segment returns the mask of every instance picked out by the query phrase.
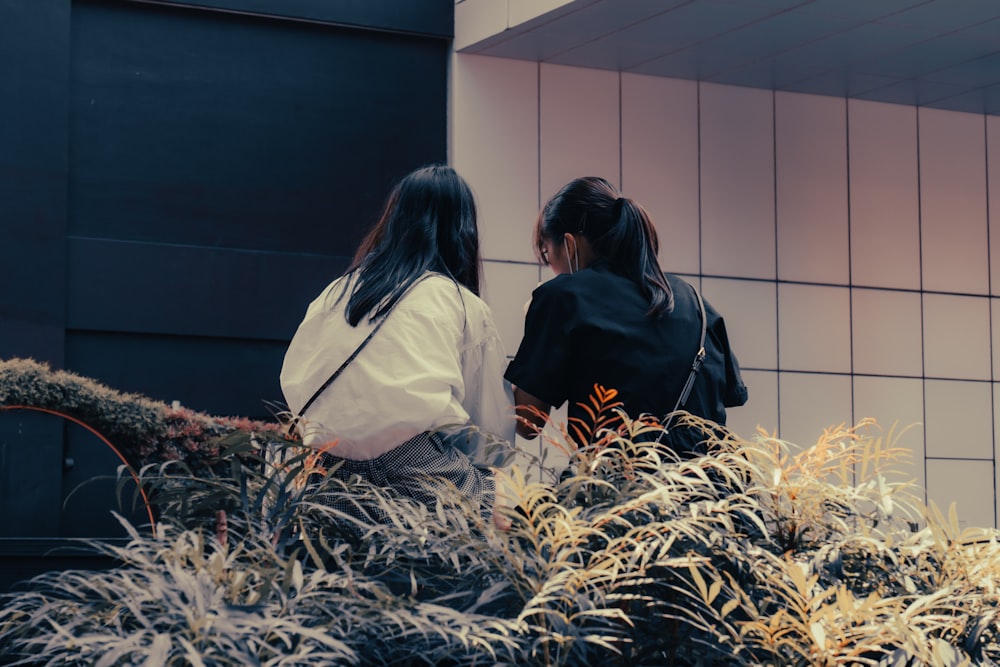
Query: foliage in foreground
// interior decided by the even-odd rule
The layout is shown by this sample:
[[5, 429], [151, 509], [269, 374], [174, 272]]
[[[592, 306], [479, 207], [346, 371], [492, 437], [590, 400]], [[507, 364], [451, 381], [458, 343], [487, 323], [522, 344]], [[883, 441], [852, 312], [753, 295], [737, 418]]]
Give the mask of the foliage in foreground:
[[[957, 519], [920, 506], [907, 483], [893, 478], [891, 468], [901, 455], [869, 422], [829, 430], [811, 447], [800, 449], [762, 433], [751, 441], [685, 415], [681, 422], [705, 433], [707, 455], [683, 461], [652, 441], [660, 427], [652, 420], [629, 420], [615, 411], [614, 392], [598, 390], [592, 405], [594, 424], [571, 424], [581, 448], [568, 437], [555, 445], [571, 449], [570, 475], [545, 470], [542, 481], [531, 481], [520, 466], [511, 467], [506, 488], [510, 531], [498, 533], [454, 493], [444, 493], [433, 511], [357, 481], [340, 482], [314, 467], [314, 456], [289, 443], [230, 436], [214, 473], [194, 475], [182, 461], [146, 466], [140, 477], [161, 513], [155, 533], [131, 527], [126, 546], [96, 545], [121, 561], [108, 572], [64, 572], [41, 575], [1, 601], [0, 652], [21, 664], [100, 665], [860, 665], [992, 665], [1000, 661], [1000, 549], [996, 530], [960, 530]], [[387, 525], [370, 521], [374, 511], [391, 518]]]

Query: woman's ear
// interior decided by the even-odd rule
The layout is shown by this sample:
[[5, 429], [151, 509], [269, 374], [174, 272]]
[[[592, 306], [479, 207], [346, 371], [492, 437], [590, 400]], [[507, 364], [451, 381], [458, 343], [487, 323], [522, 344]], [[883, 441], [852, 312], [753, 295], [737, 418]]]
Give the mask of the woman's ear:
[[[577, 249], [577, 240], [575, 236], [570, 232], [566, 232], [563, 236], [564, 246], [566, 253], [567, 258], [572, 257]], [[572, 245], [569, 243], [572, 242]]]

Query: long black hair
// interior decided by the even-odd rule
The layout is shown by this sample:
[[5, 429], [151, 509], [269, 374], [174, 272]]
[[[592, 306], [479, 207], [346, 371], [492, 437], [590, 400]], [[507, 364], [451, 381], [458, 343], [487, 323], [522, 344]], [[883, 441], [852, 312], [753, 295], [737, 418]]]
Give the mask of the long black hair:
[[354, 327], [366, 316], [373, 320], [387, 312], [413, 283], [427, 271], [435, 271], [448, 276], [479, 296], [481, 266], [475, 201], [469, 186], [455, 170], [445, 165], [432, 165], [418, 169], [402, 179], [389, 194], [379, 220], [362, 241], [348, 270], [355, 273], [345, 315]]
[[583, 177], [571, 181], [549, 200], [539, 215], [534, 236], [536, 253], [542, 262], [548, 264], [548, 259], [542, 251], [546, 241], [562, 244], [565, 233], [578, 234], [586, 238], [596, 255], [610, 263], [613, 270], [636, 283], [649, 300], [650, 307], [646, 314], [655, 317], [673, 311], [673, 293], [658, 263], [658, 240], [656, 232], [648, 214], [641, 205], [624, 196], [605, 179], [598, 177]]

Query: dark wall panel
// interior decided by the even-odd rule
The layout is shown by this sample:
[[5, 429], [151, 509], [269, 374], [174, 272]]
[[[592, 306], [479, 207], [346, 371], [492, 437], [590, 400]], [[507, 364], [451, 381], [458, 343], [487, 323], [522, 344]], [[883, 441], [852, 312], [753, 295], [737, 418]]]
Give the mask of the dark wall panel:
[[219, 416], [243, 416], [261, 419], [272, 418], [264, 401], [281, 401], [278, 378], [286, 346], [285, 342], [125, 334], [72, 331], [67, 332], [67, 364], [73, 371], [98, 380], [117, 390], [144, 394], [153, 399], [169, 403], [176, 400], [187, 407]]
[[67, 211], [68, 69], [70, 45], [70, 6], [68, 0], [29, 2], [22, 0], [0, 0], [0, 356], [33, 356], [61, 361], [63, 349], [65, 261], [64, 241]]
[[[40, 226], [37, 237], [13, 228], [16, 223], [4, 221], [0, 225], [0, 358], [29, 357], [48, 360], [60, 365], [63, 360], [65, 317], [65, 292], [66, 258], [64, 237], [44, 239], [45, 230]], [[0, 186], [0, 202], [5, 198], [4, 187]]]
[[30, 411], [0, 410], [0, 506], [3, 510], [0, 522], [0, 538], [22, 537], [43, 538], [59, 535], [65, 537], [126, 537], [125, 531], [111, 512], [117, 512], [138, 526], [149, 524], [149, 519], [144, 507], [133, 508], [132, 497], [135, 486], [128, 482], [123, 488], [123, 506], [118, 503], [116, 474], [121, 461], [107, 445], [85, 428], [57, 416]]
[[14, 536], [39, 537], [58, 534], [62, 499], [58, 491], [63, 461], [62, 439], [64, 423], [60, 418], [39, 413], [17, 410], [0, 410], [0, 511], [0, 537], [5, 538]]
[[[372, 223], [391, 184], [412, 169], [447, 157], [447, 81], [454, 0], [0, 0], [0, 358], [26, 355], [98, 380], [113, 388], [223, 416], [273, 417], [266, 401], [281, 401], [278, 376], [285, 349], [309, 301], [345, 268], [363, 231]], [[0, 592], [21, 576], [50, 568], [107, 566], [107, 560], [44, 556], [65, 537], [120, 535], [109, 513], [115, 506], [112, 481], [94, 479], [115, 474], [118, 459], [87, 431], [53, 417], [7, 411], [0, 418]]]
[[[19, 356], [49, 360], [57, 365], [63, 363], [65, 346], [65, 241], [67, 210], [67, 157], [69, 92], [70, 0], [39, 2], [0, 0], [0, 358]], [[0, 410], [0, 590], [5, 590], [17, 577], [36, 572], [41, 554], [35, 540], [58, 533], [62, 500], [58, 492], [62, 469], [63, 425], [59, 419], [35, 413]], [[18, 555], [9, 559], [12, 548]]]
[[290, 339], [309, 302], [348, 265], [349, 257], [327, 255], [280, 253], [96, 239], [73, 239], [69, 241], [68, 325], [70, 329], [178, 335], [285, 340]]
[[[66, 442], [63, 455], [62, 500], [59, 515], [59, 535], [66, 537], [127, 537], [127, 532], [113, 513], [117, 513], [136, 527], [149, 526], [149, 515], [139, 496], [136, 504], [135, 485], [130, 481], [122, 483], [120, 502], [117, 473], [122, 463], [116, 454], [99, 438], [80, 426], [71, 424], [66, 427]], [[123, 479], [132, 480], [127, 471], [123, 471]]]
[[71, 231], [73, 235], [262, 249], [350, 254], [366, 226], [373, 221], [390, 182], [423, 162], [446, 159], [446, 77], [448, 42], [175, 8], [85, 2], [74, 5], [72, 74]]

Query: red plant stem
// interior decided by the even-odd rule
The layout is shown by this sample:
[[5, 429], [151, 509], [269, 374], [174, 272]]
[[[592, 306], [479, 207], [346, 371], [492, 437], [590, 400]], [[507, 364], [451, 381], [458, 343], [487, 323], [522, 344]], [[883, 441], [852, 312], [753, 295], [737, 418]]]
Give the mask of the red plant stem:
[[220, 509], [216, 514], [216, 536], [219, 543], [224, 547], [227, 545], [228, 535], [228, 530], [227, 515], [225, 511]]
[[110, 441], [99, 432], [88, 424], [70, 415], [54, 410], [35, 406], [19, 405], [12, 405], [8, 406], [0, 406], [0, 411], [17, 409], [40, 412], [57, 416], [72, 422], [86, 429], [98, 438], [113, 451], [126, 467], [135, 482], [144, 502], [147, 513], [150, 520], [151, 528], [155, 534], [155, 521], [151, 505], [136, 473], [125, 457]]

